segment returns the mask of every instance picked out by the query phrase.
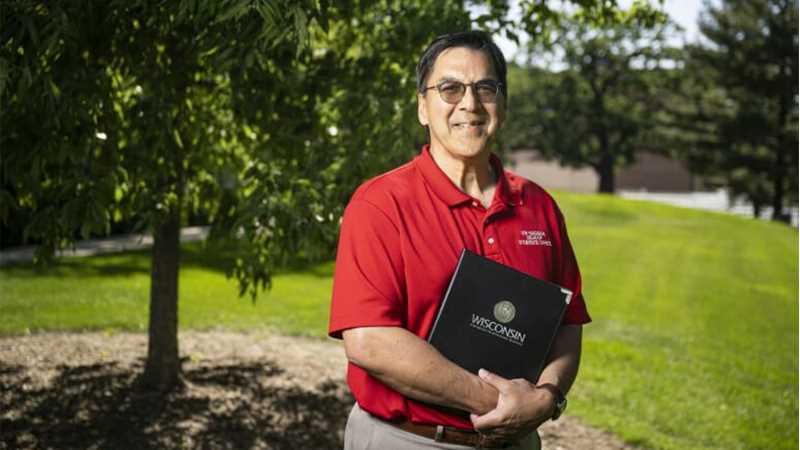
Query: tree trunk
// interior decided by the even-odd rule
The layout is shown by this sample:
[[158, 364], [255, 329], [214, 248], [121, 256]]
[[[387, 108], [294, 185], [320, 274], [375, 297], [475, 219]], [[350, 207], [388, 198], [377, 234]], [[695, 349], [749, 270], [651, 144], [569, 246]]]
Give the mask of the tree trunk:
[[[774, 166], [772, 172], [773, 189], [772, 204], [773, 209], [771, 220], [789, 222], [789, 216], [783, 214], [783, 208], [785, 192], [785, 182], [787, 175], [787, 162], [784, 157], [788, 154], [787, 142], [784, 136], [788, 118], [790, 97], [782, 95], [778, 99], [779, 104], [778, 119], [778, 132], [780, 136], [774, 149], [775, 155]], [[787, 77], [789, 68], [783, 63], [780, 68], [782, 77]]]
[[788, 216], [783, 214], [785, 174], [784, 168], [784, 164], [782, 156], [783, 151], [779, 148], [777, 157], [778, 161], [776, 165], [780, 164], [780, 166], [776, 168], [773, 174], [773, 185], [772, 208], [773, 208], [771, 220], [788, 222]]
[[762, 205], [760, 201], [754, 200], [752, 202], [753, 214], [753, 218], [755, 219], [759, 219], [761, 215], [762, 207]]
[[783, 214], [783, 210], [785, 191], [786, 169], [786, 163], [784, 156], [784, 147], [780, 144], [784, 144], [784, 139], [780, 139], [779, 147], [775, 149], [775, 158], [772, 173], [773, 190], [772, 195], [772, 213], [771, 220], [776, 221], [783, 221], [788, 222], [788, 216]]
[[146, 387], [164, 392], [178, 385], [180, 381], [180, 364], [178, 346], [178, 279], [179, 259], [180, 211], [173, 211], [167, 219], [156, 227], [154, 235], [154, 243], [152, 248], [149, 334], [147, 359], [142, 381]]
[[596, 171], [599, 177], [598, 192], [612, 194], [615, 192], [615, 184], [614, 161], [613, 156], [606, 152], [602, 157], [600, 163], [596, 166]]

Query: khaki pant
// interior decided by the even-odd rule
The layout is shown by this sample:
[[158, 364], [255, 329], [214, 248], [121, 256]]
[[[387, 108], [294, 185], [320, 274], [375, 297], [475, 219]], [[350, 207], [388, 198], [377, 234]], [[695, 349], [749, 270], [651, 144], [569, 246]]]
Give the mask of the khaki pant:
[[[344, 450], [417, 450], [430, 449], [453, 450], [467, 450], [473, 447], [437, 442], [431, 439], [401, 430], [385, 422], [374, 417], [355, 404], [348, 418], [344, 438]], [[540, 450], [541, 442], [537, 433], [533, 432], [518, 445], [507, 449], [511, 450]]]

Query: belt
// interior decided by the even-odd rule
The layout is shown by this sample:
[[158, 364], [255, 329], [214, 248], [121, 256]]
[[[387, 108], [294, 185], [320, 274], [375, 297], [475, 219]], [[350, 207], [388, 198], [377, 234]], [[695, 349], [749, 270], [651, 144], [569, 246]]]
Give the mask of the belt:
[[406, 419], [402, 421], [384, 422], [404, 431], [428, 438], [438, 442], [467, 446], [477, 448], [503, 448], [512, 446], [515, 443], [505, 442], [499, 442], [475, 431], [471, 430], [465, 430], [437, 425], [431, 425], [415, 424]]

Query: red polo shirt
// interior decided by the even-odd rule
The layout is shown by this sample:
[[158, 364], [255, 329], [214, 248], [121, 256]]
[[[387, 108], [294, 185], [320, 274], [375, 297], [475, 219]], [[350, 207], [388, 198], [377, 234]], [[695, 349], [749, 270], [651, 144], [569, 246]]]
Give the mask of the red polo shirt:
[[[499, 160], [492, 154], [491, 163], [500, 176], [491, 205], [488, 209], [455, 186], [436, 164], [425, 146], [419, 156], [403, 166], [365, 182], [354, 193], [344, 213], [336, 261], [329, 331], [330, 336], [340, 338], [344, 329], [374, 326], [396, 326], [406, 328], [423, 339], [427, 338], [461, 251], [465, 248], [539, 278], [551, 281], [571, 290], [574, 294], [564, 317], [564, 324], [583, 324], [590, 321], [581, 291], [581, 279], [562, 215], [553, 199], [535, 183], [503, 170]], [[458, 416], [403, 396], [350, 362], [347, 377], [349, 387], [361, 407], [374, 415], [388, 420], [406, 417], [414, 422], [472, 429], [468, 416]]]

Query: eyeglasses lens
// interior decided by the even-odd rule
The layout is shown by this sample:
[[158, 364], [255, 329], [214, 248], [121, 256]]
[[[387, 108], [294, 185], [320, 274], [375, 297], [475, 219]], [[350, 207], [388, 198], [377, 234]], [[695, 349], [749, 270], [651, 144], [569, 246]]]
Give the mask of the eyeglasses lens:
[[482, 103], [494, 103], [496, 100], [498, 89], [497, 83], [485, 82], [474, 83], [467, 85], [460, 82], [447, 82], [438, 85], [438, 91], [442, 99], [446, 102], [453, 104], [460, 102], [465, 94], [467, 86], [473, 87], [473, 92]]

